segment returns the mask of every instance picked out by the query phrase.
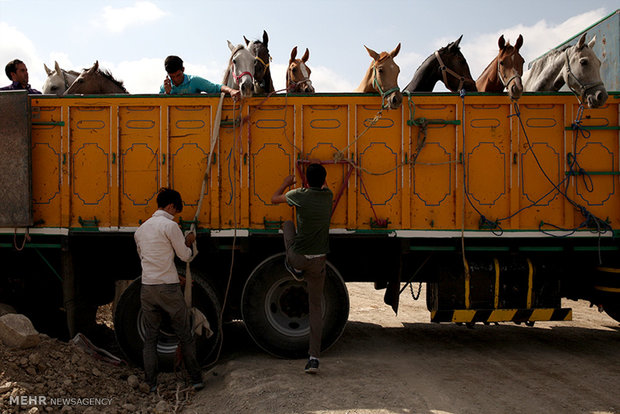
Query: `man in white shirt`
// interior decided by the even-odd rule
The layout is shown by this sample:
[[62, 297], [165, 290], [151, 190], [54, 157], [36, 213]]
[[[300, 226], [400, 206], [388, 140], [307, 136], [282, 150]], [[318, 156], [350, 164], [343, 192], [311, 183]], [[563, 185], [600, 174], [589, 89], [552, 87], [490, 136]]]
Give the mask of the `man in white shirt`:
[[157, 341], [161, 321], [164, 314], [169, 314], [172, 327], [179, 340], [186, 368], [194, 389], [199, 390], [204, 388], [201, 372], [196, 356], [195, 341], [191, 331], [189, 313], [181, 290], [179, 278], [174, 261], [175, 253], [182, 261], [188, 261], [192, 255], [191, 246], [195, 239], [195, 233], [189, 233], [185, 238], [174, 218], [183, 210], [182, 196], [175, 190], [162, 187], [157, 197], [158, 210], [138, 228], [134, 236], [141, 261], [142, 275], [141, 304], [145, 322], [145, 339], [143, 353], [145, 380], [150, 387], [151, 392], [156, 391], [158, 370]]

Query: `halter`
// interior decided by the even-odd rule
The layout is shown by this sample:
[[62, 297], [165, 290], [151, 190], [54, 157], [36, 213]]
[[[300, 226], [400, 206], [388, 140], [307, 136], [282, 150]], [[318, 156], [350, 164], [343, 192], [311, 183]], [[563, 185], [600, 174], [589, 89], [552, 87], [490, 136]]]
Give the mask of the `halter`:
[[254, 77], [251, 72], [245, 71], [236, 76], [234, 68], [237, 65], [233, 64], [233, 69], [231, 73], [237, 85], [240, 85], [240, 79], [244, 76], [246, 75], [250, 77], [250, 80], [253, 84], [254, 80]]
[[382, 109], [386, 108], [385, 101], [386, 97], [392, 93], [398, 91], [400, 91], [399, 90], [398, 86], [392, 88], [386, 91], [383, 91], [383, 90], [379, 84], [378, 79], [377, 72], [377, 68], [376, 66], [378, 62], [375, 62], [373, 66], [373, 87], [375, 87], [379, 92], [381, 96], [382, 100]]
[[498, 77], [505, 88], [508, 90], [508, 86], [513, 80], [517, 78], [521, 79], [521, 75], [518, 72], [506, 81], [505, 82], [501, 74], [500, 65], [500, 61], [498, 57], [497, 62], [497, 71]]
[[459, 80], [459, 85], [456, 91], [460, 91], [466, 79], [465, 77], [460, 75], [446, 66], [443, 62], [438, 51], [435, 51], [434, 54], [438, 61], [440, 66], [439, 69], [441, 70], [444, 84], [448, 87], [447, 76], [446, 72]]
[[[259, 56], [255, 56], [255, 60], [257, 60], [265, 66], [265, 70], [266, 69], [269, 67], [270, 63], [269, 63], [265, 63]], [[270, 62], [271, 62], [272, 59], [270, 55], [269, 58]]]
[[584, 85], [572, 72], [570, 65], [570, 60], [568, 54], [568, 48], [565, 53], [565, 57], [568, 75], [573, 78], [575, 82], [579, 85], [580, 93], [577, 91], [566, 82], [570, 90], [581, 100], [585, 99], [586, 92], [589, 90], [599, 86], [604, 86], [604, 83], [601, 81], [595, 82], [588, 84]]

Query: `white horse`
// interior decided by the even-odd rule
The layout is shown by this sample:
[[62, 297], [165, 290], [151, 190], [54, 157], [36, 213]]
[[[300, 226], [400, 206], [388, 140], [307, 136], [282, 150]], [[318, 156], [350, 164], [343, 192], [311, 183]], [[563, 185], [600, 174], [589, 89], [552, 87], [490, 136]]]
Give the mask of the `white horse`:
[[255, 57], [245, 45], [240, 44], [235, 46], [229, 41], [227, 41], [231, 52], [231, 56], [228, 67], [225, 73], [222, 83], [229, 87], [240, 90], [242, 98], [251, 97], [254, 89], [254, 81]]
[[48, 77], [44, 83], [42, 90], [42, 94], [54, 94], [61, 97], [80, 74], [74, 71], [67, 71], [60, 68], [59, 64], [55, 61], [55, 70], [50, 70], [44, 63], [44, 67]]
[[552, 51], [545, 56], [534, 62], [530, 70], [524, 74], [522, 80], [525, 91], [557, 91], [566, 84], [571, 91], [579, 98], [582, 103], [587, 103], [590, 108], [596, 108], [601, 106], [606, 102], [608, 95], [600, 75], [600, 69], [601, 63], [591, 48], [595, 45], [596, 36], [587, 44], [585, 43], [586, 33], [584, 33], [576, 45], [564, 47], [558, 50]]

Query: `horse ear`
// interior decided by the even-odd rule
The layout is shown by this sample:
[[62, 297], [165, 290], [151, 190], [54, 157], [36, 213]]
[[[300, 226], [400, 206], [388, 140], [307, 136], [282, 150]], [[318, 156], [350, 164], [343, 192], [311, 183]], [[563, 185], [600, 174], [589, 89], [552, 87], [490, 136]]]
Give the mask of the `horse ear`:
[[369, 55], [376, 61], [379, 59], [379, 54], [373, 50], [368, 48], [368, 47], [364, 45]]
[[401, 47], [401, 43], [399, 43], [395, 49], [391, 52], [390, 51], [390, 56], [393, 58], [397, 56], [399, 52]]
[[99, 68], [99, 66], [98, 59], [93, 66], [88, 71], [88, 73], [95, 73]]
[[264, 29], [263, 34], [263, 45], [264, 43], [265, 47], [267, 47], [269, 39], [268, 36], [267, 32]]
[[515, 50], [518, 51], [522, 47], [523, 43], [523, 36], [520, 34], [516, 42], [515, 46]]
[[246, 44], [246, 46], [248, 46], [250, 42], [244, 35], [243, 37]]
[[233, 51], [235, 48], [235, 46], [228, 40], [227, 39], [228, 46], [231, 51]]
[[594, 36], [590, 41], [589, 43], [588, 41], [588, 46], [589, 48], [593, 48], [595, 44], [596, 38], [596, 36]]
[[503, 50], [505, 48], [506, 44], [506, 42], [503, 34], [499, 37], [498, 41], [498, 45], [500, 50]]
[[579, 40], [577, 45], [577, 49], [582, 49], [585, 44], [586, 34], [588, 33], [584, 33], [580, 39]]
[[47, 67], [45, 63], [44, 64], [44, 68], [48, 76], [52, 74], [52, 71]]
[[293, 62], [295, 60], [297, 53], [297, 46], [296, 46], [292, 49], [289, 63]]
[[458, 49], [461, 40], [463, 36], [462, 34], [457, 40], [450, 45], [449, 46], [450, 49]]
[[309, 59], [309, 51], [307, 47], [305, 51], [305, 52], [302, 58], [302, 62], [306, 63], [305, 62]]
[[58, 63], [57, 62], [56, 60], [55, 63], [55, 69], [57, 74], [61, 74], [62, 72], [62, 71]]

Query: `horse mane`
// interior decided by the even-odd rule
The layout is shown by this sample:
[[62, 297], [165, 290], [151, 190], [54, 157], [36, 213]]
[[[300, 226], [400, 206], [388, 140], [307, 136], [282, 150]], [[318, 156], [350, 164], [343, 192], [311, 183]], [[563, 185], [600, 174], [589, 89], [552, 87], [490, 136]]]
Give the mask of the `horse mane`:
[[[98, 68], [97, 72], [120, 88], [126, 93], [128, 93], [128, 92], [124, 86], [123, 81], [115, 79], [111, 73], [108, 69], [104, 69]], [[90, 69], [91, 68], [86, 68], [82, 71], [86, 71]]]
[[222, 84], [227, 85], [228, 81], [229, 74], [231, 73], [232, 61], [234, 56], [237, 52], [246, 47], [242, 44], [238, 44], [232, 52], [231, 51], [230, 57], [228, 63], [227, 69], [224, 76], [222, 83]]

